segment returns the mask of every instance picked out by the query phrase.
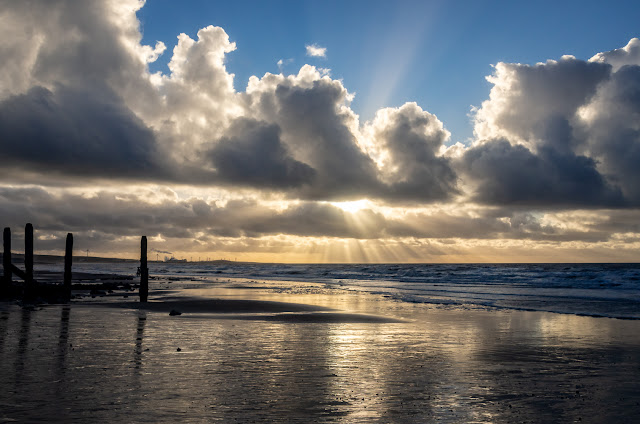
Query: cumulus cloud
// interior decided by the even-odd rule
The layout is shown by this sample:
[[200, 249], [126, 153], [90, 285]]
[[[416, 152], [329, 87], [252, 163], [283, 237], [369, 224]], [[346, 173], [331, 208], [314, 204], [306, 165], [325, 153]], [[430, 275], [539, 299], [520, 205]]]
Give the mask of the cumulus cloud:
[[140, 45], [141, 37], [138, 21], [135, 14], [144, 3], [137, 0], [114, 1], [106, 0], [89, 4], [66, 0], [31, 0], [22, 2], [11, 2], [0, 9], [0, 55], [3, 71], [0, 75], [0, 97], [5, 98], [11, 95], [22, 94], [32, 87], [40, 85], [51, 90], [55, 84], [61, 84], [79, 89], [100, 86], [108, 86], [115, 92], [124, 97], [130, 107], [129, 101], [146, 101], [148, 95], [152, 94], [145, 71], [147, 64], [164, 50], [163, 44], [159, 43], [154, 47]]
[[597, 161], [599, 171], [613, 184], [619, 186], [628, 202], [635, 206], [640, 205], [640, 169], [637, 165], [640, 160], [640, 65], [626, 65], [614, 72], [607, 81], [600, 86], [592, 101], [582, 107], [578, 112], [578, 122], [576, 126], [576, 132], [586, 145], [586, 151]]
[[166, 176], [153, 131], [136, 110], [137, 104], [152, 103], [157, 97], [145, 73], [147, 64], [165, 49], [160, 42], [154, 48], [140, 45], [141, 38], [135, 13], [143, 4], [137, 1], [99, 2], [90, 5], [64, 0], [14, 2], [0, 11], [0, 57], [2, 69], [0, 73], [0, 118], [3, 122], [0, 148], [3, 157], [8, 157], [12, 168], [18, 167], [24, 172], [12, 174], [12, 178], [35, 173], [48, 174], [52, 171], [60, 175], [97, 177], [134, 178], [149, 180]]
[[236, 49], [235, 43], [231, 42], [228, 35], [222, 28], [209, 26], [198, 31], [196, 41], [185, 34], [180, 34], [169, 63], [170, 75], [157, 75], [153, 78], [158, 99], [153, 108], [141, 113], [146, 121], [155, 128], [168, 155], [177, 163], [201, 165], [199, 154], [211, 141], [224, 135], [225, 130], [233, 118], [242, 114], [233, 85], [234, 75], [227, 72], [225, 64], [225, 56]]
[[41, 172], [115, 178], [166, 179], [166, 170], [156, 149], [154, 133], [114, 95], [108, 95], [104, 90], [97, 93], [77, 90], [60, 85], [52, 91], [42, 87], [35, 87], [23, 94], [13, 96], [0, 103], [0, 153], [6, 165], [16, 171], [22, 168], [37, 169]]
[[396, 201], [416, 201], [431, 202], [446, 199], [456, 193], [456, 175], [448, 160], [441, 155], [441, 149], [450, 136], [436, 116], [423, 111], [413, 102], [400, 108], [381, 110], [373, 121], [361, 127], [358, 117], [349, 107], [352, 96], [340, 82], [324, 75], [314, 67], [305, 64], [298, 74], [289, 76], [266, 74], [262, 79], [252, 78], [246, 92], [247, 109], [251, 110], [257, 118], [278, 126], [282, 131], [282, 140], [294, 158], [312, 167], [316, 173], [313, 183], [295, 191], [295, 195], [307, 199], [342, 199], [367, 197]]
[[298, 187], [311, 184], [316, 174], [313, 168], [292, 158], [287, 151], [280, 138], [281, 132], [278, 126], [247, 119], [239, 119], [234, 122], [224, 138], [219, 141], [208, 154], [216, 170], [219, 180], [229, 184], [253, 187], [285, 189], [291, 187]]
[[399, 108], [388, 108], [378, 111], [373, 121], [365, 126], [365, 142], [368, 150], [378, 163], [381, 178], [385, 185], [386, 197], [394, 197], [419, 200], [430, 199], [444, 200], [457, 193], [457, 176], [450, 164], [450, 160], [442, 155], [442, 149], [451, 136], [436, 116], [422, 110], [416, 103], [408, 103]]
[[495, 66], [495, 73], [486, 79], [493, 84], [489, 100], [485, 101], [475, 115], [475, 124], [474, 131], [477, 139], [482, 140], [490, 138], [504, 137], [514, 142], [534, 147], [540, 144], [549, 142], [548, 126], [558, 119], [572, 119], [579, 107], [583, 105], [594, 95], [599, 84], [608, 78], [611, 68], [608, 64], [581, 61], [569, 56], [558, 61], [552, 60], [534, 65], [499, 63]]
[[463, 153], [458, 168], [473, 188], [472, 197], [480, 202], [546, 208], [591, 208], [632, 206], [640, 204], [640, 192], [636, 189], [640, 171], [631, 164], [639, 159], [638, 115], [640, 97], [634, 95], [640, 88], [640, 68], [636, 63], [636, 41], [632, 40], [626, 48], [596, 55], [588, 62], [570, 56], [533, 65], [499, 63], [489, 81], [494, 84], [489, 98], [475, 114], [475, 132], [477, 139], [472, 147]]
[[[633, 39], [623, 48], [595, 55], [589, 62], [569, 56], [533, 65], [499, 63], [488, 80], [495, 86], [475, 115], [476, 140], [470, 149], [459, 147], [444, 151], [451, 137], [439, 120], [415, 104], [379, 111], [371, 122], [361, 124], [350, 106], [352, 96], [339, 80], [307, 64], [292, 76], [265, 74], [262, 78], [252, 77], [245, 92], [236, 92], [224, 58], [237, 48], [222, 28], [211, 26], [199, 30], [196, 39], [180, 33], [169, 64], [170, 74], [150, 74], [146, 65], [166, 50], [162, 42], [153, 47], [142, 45], [136, 13], [143, 3], [102, 1], [90, 6], [62, 0], [47, 2], [32, 1], [5, 8], [0, 14], [6, 33], [0, 45], [0, 57], [4, 58], [0, 99], [5, 127], [2, 147], [6, 152], [17, 137], [27, 140], [25, 148], [8, 151], [15, 164], [30, 172], [55, 168], [57, 173], [103, 177], [110, 174], [145, 180], [155, 179], [279, 191], [291, 198], [325, 200], [371, 197], [388, 201], [445, 201], [458, 195], [461, 181], [471, 198], [484, 203], [555, 207], [611, 207], [640, 202], [635, 164], [638, 148], [637, 101], [632, 94], [637, 87], [638, 39]], [[50, 152], [59, 164], [43, 164], [36, 153], [28, 158], [26, 146], [34, 147], [36, 131], [42, 152]], [[83, 159], [74, 171], [65, 165], [65, 155]], [[308, 52], [323, 56], [326, 49], [309, 44]]]
[[[587, 62], [568, 55], [534, 65], [499, 63], [488, 80], [493, 86], [489, 98], [475, 112], [473, 145], [451, 144], [451, 135], [439, 119], [415, 103], [379, 110], [372, 120], [363, 123], [351, 107], [353, 97], [341, 80], [332, 79], [329, 70], [305, 65], [289, 76], [282, 73], [283, 60], [278, 63], [281, 73], [251, 77], [246, 88], [239, 91], [225, 63], [237, 46], [222, 27], [201, 28], [193, 38], [183, 33], [171, 53], [161, 41], [152, 46], [143, 45], [136, 13], [144, 3], [137, 0], [81, 2], [66, 0], [28, 0], [0, 8], [0, 154], [3, 158], [0, 206], [8, 223], [32, 220], [51, 233], [78, 229], [97, 243], [113, 241], [142, 232], [164, 238], [191, 240], [199, 246], [214, 245], [217, 237], [237, 238], [288, 237], [471, 239], [602, 242], [637, 230], [625, 214], [623, 224], [594, 218], [592, 224], [577, 229], [559, 215], [564, 210], [586, 210], [614, 217], [614, 209], [627, 208], [633, 217], [640, 200], [640, 40], [632, 39], [625, 47], [597, 54]], [[151, 203], [141, 194], [89, 190], [86, 185], [123, 180], [148, 184], [181, 184], [227, 194], [243, 190], [227, 203], [200, 194], [191, 198], [164, 198]], [[366, 209], [352, 215], [327, 201], [366, 199], [400, 208], [397, 214]], [[149, 73], [148, 65], [163, 54], [171, 54], [168, 73]], [[57, 183], [78, 188], [77, 192], [41, 188], [55, 179]], [[306, 45], [308, 56], [326, 57], [326, 47]], [[41, 187], [16, 189], [24, 181], [35, 182]], [[276, 198], [284, 202], [275, 208], [262, 201]], [[450, 205], [449, 209], [419, 209], [428, 205]], [[100, 226], [101, 236], [91, 230]]]
[[[21, 118], [5, 109], [5, 118], [13, 121], [5, 130], [7, 143], [40, 129], [38, 136], [43, 152], [82, 159], [82, 165], [68, 171], [64, 159], [54, 166], [60, 175], [95, 177], [114, 175], [148, 181], [154, 179], [184, 183], [279, 191], [291, 198], [323, 200], [371, 197], [393, 201], [417, 200], [428, 202], [442, 200], [455, 193], [455, 177], [447, 161], [434, 153], [448, 137], [440, 122], [431, 116], [435, 131], [418, 118], [400, 124], [387, 116], [373, 124], [370, 141], [363, 140], [360, 121], [349, 105], [353, 97], [341, 82], [330, 77], [328, 71], [306, 65], [296, 74], [290, 76], [266, 74], [262, 78], [252, 77], [245, 92], [236, 92], [233, 83], [234, 75], [227, 71], [224, 58], [237, 48], [222, 28], [211, 26], [200, 29], [195, 39], [180, 33], [168, 65], [169, 74], [150, 74], [147, 65], [166, 50], [162, 41], [153, 46], [143, 46], [135, 13], [143, 4], [136, 1], [121, 3], [105, 0], [92, 5], [56, 0], [46, 5], [36, 2], [29, 7], [20, 5], [2, 14], [2, 21], [19, 22], [36, 32], [22, 37], [6, 37], [5, 58], [13, 51], [31, 52], [16, 62], [27, 72], [3, 74], [8, 86], [17, 87], [15, 92], [5, 93], [4, 101], [25, 115]], [[362, 146], [376, 144], [398, 163], [379, 166]], [[27, 173], [43, 171], [36, 157], [13, 161]], [[49, 114], [32, 99], [37, 93], [48, 102]], [[310, 44], [307, 51], [316, 56], [324, 56], [326, 49]], [[34, 135], [23, 149], [12, 153], [14, 160], [27, 153], [26, 146], [34, 147]], [[382, 121], [398, 129], [381, 129]], [[26, 116], [36, 124], [29, 131]], [[411, 153], [404, 153], [402, 146], [411, 147]], [[416, 129], [398, 127], [416, 124]], [[403, 168], [402, 175], [390, 169]], [[397, 117], [409, 113], [406, 107]], [[71, 96], [67, 92], [89, 94]], [[55, 127], [54, 121], [66, 124]]]
[[375, 165], [369, 156], [359, 148], [354, 131], [357, 126], [357, 117], [348, 106], [350, 95], [340, 82], [321, 75], [314, 67], [305, 65], [297, 75], [287, 76], [266, 74], [262, 79], [252, 78], [247, 89], [247, 99], [249, 107], [259, 118], [279, 126], [282, 130], [282, 138], [294, 157], [315, 169], [317, 173], [314, 184], [299, 193], [303, 197], [319, 199], [361, 196], [363, 192], [370, 192], [377, 183]]
[[625, 47], [606, 52], [602, 52], [595, 55], [588, 61], [592, 62], [605, 63], [612, 65], [616, 72], [620, 67], [628, 65], [640, 65], [640, 39], [636, 38], [632, 38]]
[[462, 161], [466, 174], [477, 186], [474, 198], [483, 203], [544, 208], [599, 207], [616, 207], [624, 204], [622, 193], [618, 188], [611, 186], [597, 170], [593, 159], [548, 148], [542, 149], [536, 154], [521, 145], [513, 145], [503, 139], [494, 139], [466, 151]]
[[306, 55], [312, 57], [320, 57], [325, 58], [326, 54], [327, 48], [318, 46], [317, 44], [312, 44], [310, 45], [306, 45]]

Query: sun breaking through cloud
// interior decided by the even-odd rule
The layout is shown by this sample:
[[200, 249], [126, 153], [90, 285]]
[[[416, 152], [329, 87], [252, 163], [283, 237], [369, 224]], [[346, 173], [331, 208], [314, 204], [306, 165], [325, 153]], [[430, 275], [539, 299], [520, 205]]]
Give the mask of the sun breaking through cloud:
[[[92, 252], [117, 253], [121, 241], [142, 233], [152, 238], [153, 248], [162, 251], [234, 254], [246, 260], [336, 261], [335, 252], [359, 245], [349, 261], [456, 261], [505, 260], [505, 251], [522, 260], [529, 250], [545, 260], [574, 258], [579, 253], [589, 261], [609, 251], [618, 260], [629, 260], [640, 243], [640, 166], [640, 78], [639, 39], [633, 39], [623, 48], [595, 54], [589, 61], [566, 56], [532, 65], [499, 62], [490, 76], [491, 94], [474, 112], [474, 141], [468, 146], [453, 142], [444, 122], [415, 102], [379, 109], [371, 120], [362, 122], [351, 106], [354, 97], [343, 80], [331, 78], [331, 72], [306, 64], [290, 75], [268, 73], [250, 78], [244, 91], [237, 91], [226, 59], [239, 47], [222, 27], [206, 26], [193, 37], [179, 33], [166, 72], [149, 72], [149, 64], [166, 52], [163, 41], [153, 47], [140, 44], [139, 1], [78, 3], [61, 1], [16, 3], [0, 12], [1, 43], [0, 104], [0, 208], [4, 225], [18, 227], [31, 220], [41, 234], [39, 249], [56, 251], [65, 232], [74, 231]], [[326, 48], [307, 44], [307, 56], [326, 57]], [[279, 68], [291, 62], [279, 60]]]

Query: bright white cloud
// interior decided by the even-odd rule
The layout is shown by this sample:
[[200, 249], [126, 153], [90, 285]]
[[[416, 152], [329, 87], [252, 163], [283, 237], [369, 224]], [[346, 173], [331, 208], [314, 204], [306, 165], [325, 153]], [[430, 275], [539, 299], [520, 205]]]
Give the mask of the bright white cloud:
[[616, 72], [621, 66], [630, 65], [640, 65], [640, 39], [636, 38], [632, 38], [625, 47], [606, 52], [602, 52], [595, 55], [588, 61], [593, 62], [607, 63], [613, 66]]
[[277, 63], [278, 68], [281, 74], [282, 73], [284, 72], [284, 67], [292, 63], [293, 63], [294, 60], [291, 58], [287, 59], [279, 59]]
[[310, 45], [306, 45], [306, 55], [312, 57], [322, 57], [322, 58], [326, 57], [326, 54], [327, 48], [318, 46], [317, 44], [312, 44]]

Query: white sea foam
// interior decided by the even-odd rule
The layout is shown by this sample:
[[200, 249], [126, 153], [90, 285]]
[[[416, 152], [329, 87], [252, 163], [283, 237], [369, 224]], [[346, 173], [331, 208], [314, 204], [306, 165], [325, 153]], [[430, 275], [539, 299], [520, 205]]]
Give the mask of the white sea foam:
[[[376, 293], [404, 302], [489, 307], [524, 310], [534, 310], [583, 315], [636, 319], [640, 319], [640, 264], [409, 264], [376, 264], [372, 265], [352, 264], [307, 264], [179, 263], [173, 264], [149, 263], [151, 275], [191, 277], [200, 279], [227, 278], [238, 278], [260, 280], [280, 280], [324, 283], [327, 288], [335, 288]], [[135, 263], [103, 264], [79, 263], [73, 267], [81, 271], [135, 274]]]

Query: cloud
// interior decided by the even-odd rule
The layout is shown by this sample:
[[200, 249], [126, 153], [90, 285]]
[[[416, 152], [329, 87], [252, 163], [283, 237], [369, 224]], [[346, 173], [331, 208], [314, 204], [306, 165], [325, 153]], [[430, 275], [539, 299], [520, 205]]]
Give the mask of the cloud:
[[287, 77], [269, 74], [260, 80], [252, 78], [247, 89], [249, 107], [261, 120], [278, 125], [282, 132], [282, 139], [295, 158], [316, 170], [317, 174], [313, 185], [298, 191], [298, 195], [305, 198], [326, 199], [361, 196], [377, 184], [375, 164], [358, 145], [353, 126], [357, 124], [357, 116], [347, 107], [350, 97], [347, 91], [340, 82], [321, 75], [314, 67], [304, 66], [297, 75]]
[[612, 65], [616, 72], [620, 67], [628, 65], [640, 65], [640, 39], [636, 38], [632, 38], [625, 47], [606, 52], [602, 52], [595, 55], [588, 62], [606, 63]]
[[251, 78], [246, 93], [246, 107], [256, 118], [277, 126], [281, 131], [281, 139], [294, 159], [313, 168], [315, 175], [312, 183], [293, 190], [291, 196], [313, 200], [341, 200], [367, 197], [381, 199], [391, 202], [408, 201], [435, 202], [452, 197], [456, 192], [456, 175], [448, 160], [441, 155], [440, 150], [450, 135], [435, 116], [423, 111], [413, 102], [396, 109], [382, 109], [373, 121], [361, 127], [357, 115], [348, 107], [352, 97], [341, 82], [324, 75], [314, 67], [305, 64], [298, 74], [288, 76], [267, 74], [262, 79]]
[[30, 87], [41, 86], [50, 89], [57, 84], [83, 89], [108, 86], [117, 94], [123, 96], [130, 107], [129, 101], [144, 102], [151, 91], [145, 72], [147, 64], [164, 50], [163, 43], [158, 43], [154, 48], [139, 44], [142, 38], [135, 12], [145, 4], [137, 0], [109, 1], [100, 1], [87, 4], [66, 0], [34, 0], [22, 2], [14, 2], [0, 10], [0, 57], [3, 71], [0, 75], [0, 98], [25, 93]]
[[310, 45], [306, 45], [306, 55], [312, 57], [320, 57], [325, 58], [326, 56], [326, 52], [327, 48], [318, 46], [317, 44], [312, 44]]
[[281, 131], [276, 125], [245, 119], [239, 119], [234, 122], [224, 138], [218, 141], [216, 145], [210, 150], [209, 155], [220, 181], [228, 184], [246, 186], [250, 187], [283, 189], [311, 184], [316, 174], [313, 168], [292, 158], [287, 151], [280, 138]]
[[280, 72], [280, 73], [284, 73], [284, 67], [294, 62], [294, 59], [290, 58], [288, 59], [279, 59], [277, 63], [278, 68]]
[[569, 153], [564, 153], [552, 148], [543, 148], [536, 155], [523, 145], [513, 145], [505, 140], [490, 140], [465, 152], [463, 159], [465, 173], [477, 186], [473, 199], [482, 203], [540, 208], [615, 207], [625, 205], [621, 191], [607, 183], [602, 175], [597, 171], [595, 162], [590, 158]]
[[640, 68], [635, 62], [636, 41], [632, 40], [624, 49], [597, 55], [590, 61], [582, 61], [570, 56], [533, 65], [499, 63], [489, 81], [494, 84], [489, 98], [475, 114], [475, 133], [477, 138], [473, 146], [465, 151], [456, 169], [462, 174], [474, 200], [493, 205], [512, 205], [543, 208], [581, 208], [630, 207], [640, 205], [640, 193], [636, 183], [640, 181], [640, 170], [633, 165], [640, 157], [640, 129], [637, 124], [640, 101]]
[[165, 160], [158, 147], [155, 132], [137, 109], [139, 104], [156, 104], [157, 96], [148, 78], [147, 63], [164, 50], [161, 42], [154, 48], [140, 45], [141, 35], [135, 13], [143, 4], [137, 1], [109, 2], [97, 2], [90, 5], [61, 0], [45, 1], [16, 2], [0, 11], [0, 64], [0, 118], [3, 122], [0, 149], [3, 157], [10, 158], [11, 179], [30, 178], [36, 174], [51, 176], [52, 171], [58, 179], [68, 176], [67, 183], [78, 181], [77, 177], [121, 178], [146, 180], [166, 179]]
[[[416, 238], [470, 240], [506, 239], [548, 241], [606, 241], [615, 234], [637, 233], [638, 211], [619, 212], [604, 218], [596, 212], [578, 218], [553, 214], [544, 215], [487, 208], [460, 210], [454, 208], [412, 209], [400, 214], [388, 215], [374, 209], [365, 209], [355, 213], [347, 212], [332, 204], [319, 202], [303, 202], [284, 205], [268, 205], [256, 199], [245, 198], [220, 202], [194, 197], [183, 199], [157, 196], [157, 189], [149, 188], [129, 192], [101, 190], [91, 194], [78, 194], [68, 189], [59, 189], [54, 193], [41, 187], [0, 188], [0, 208], [6, 212], [3, 226], [22, 227], [25, 222], [31, 222], [43, 233], [71, 232], [86, 233], [97, 232], [109, 235], [115, 239], [143, 234], [154, 238], [198, 239], [213, 237], [241, 238], [246, 237], [256, 238], [272, 236], [352, 238], [363, 240], [382, 238]], [[175, 251], [174, 247], [167, 246], [165, 250]], [[576, 226], [575, 222], [582, 222], [583, 226]]]
[[[4, 21], [19, 21], [36, 32], [28, 37], [9, 37], [7, 55], [18, 50], [32, 53], [19, 62], [26, 72], [4, 74], [18, 89], [1, 99], [15, 111], [4, 109], [6, 143], [26, 136], [25, 148], [10, 153], [15, 167], [21, 167], [23, 181], [34, 181], [33, 175], [48, 169], [72, 183], [79, 174], [90, 179], [115, 175], [120, 178], [275, 191], [292, 198], [321, 200], [377, 198], [389, 201], [439, 201], [455, 193], [455, 178], [447, 161], [428, 149], [437, 149], [447, 137], [434, 136], [435, 144], [424, 133], [420, 119], [404, 122], [419, 126], [415, 129], [372, 131], [375, 142], [363, 140], [360, 122], [350, 106], [352, 96], [339, 80], [332, 80], [328, 71], [306, 65], [296, 74], [288, 76], [267, 74], [260, 79], [252, 77], [245, 92], [237, 92], [233, 85], [234, 75], [227, 71], [224, 60], [237, 47], [221, 27], [208, 26], [198, 31], [196, 39], [180, 33], [169, 62], [170, 74], [150, 74], [147, 65], [166, 50], [160, 41], [155, 47], [140, 45], [139, 23], [135, 15], [142, 3], [132, 1], [117, 5], [109, 1], [77, 6], [62, 0], [51, 2], [51, 19], [38, 3], [34, 14], [26, 7], [17, 7], [1, 16]], [[362, 145], [379, 143], [400, 163], [380, 169]], [[52, 156], [46, 157], [28, 153], [37, 146]], [[308, 45], [314, 55], [324, 54], [327, 49]], [[403, 167], [403, 174], [390, 175], [393, 166]], [[416, 147], [410, 154], [403, 154], [401, 145]], [[429, 161], [421, 164], [412, 155]], [[80, 158], [73, 168], [67, 165]], [[442, 124], [433, 117], [435, 127]]]
[[[141, 234], [173, 241], [167, 250], [220, 248], [241, 249], [243, 243], [260, 251], [279, 236], [278, 249], [291, 248], [290, 238], [311, 238], [310, 245], [323, 238], [354, 240], [409, 240], [423, 251], [443, 251], [443, 244], [495, 239], [553, 243], [613, 243], [617, 240], [635, 240], [638, 225], [633, 224], [640, 199], [640, 41], [633, 39], [623, 48], [597, 54], [587, 62], [570, 56], [533, 65], [498, 63], [490, 78], [491, 94], [474, 115], [475, 138], [471, 146], [453, 145], [445, 124], [414, 102], [378, 110], [373, 119], [363, 123], [351, 107], [354, 95], [327, 70], [307, 65], [290, 75], [268, 73], [250, 78], [247, 88], [239, 92], [225, 62], [238, 46], [221, 27], [206, 26], [193, 38], [181, 33], [173, 51], [167, 53], [163, 42], [144, 46], [136, 14], [143, 1], [34, 1], [13, 3], [0, 11], [0, 154], [4, 160], [0, 173], [0, 209], [8, 225], [22, 225], [27, 218], [54, 238], [76, 230], [92, 243], [91, 249]], [[328, 202], [366, 199], [376, 206], [352, 214]], [[168, 73], [149, 73], [148, 64], [163, 54], [171, 54]], [[306, 46], [310, 56], [326, 57], [326, 48]], [[115, 187], [123, 182], [138, 184], [136, 191]]]
[[585, 150], [597, 161], [599, 171], [613, 184], [620, 187], [629, 204], [638, 207], [640, 203], [640, 169], [637, 165], [640, 159], [640, 65], [626, 65], [618, 69], [599, 88], [592, 100], [578, 111], [577, 136], [584, 140]]
[[436, 116], [422, 110], [416, 103], [407, 103], [399, 108], [388, 108], [378, 111], [373, 121], [365, 125], [365, 141], [369, 153], [375, 158], [378, 165], [380, 177], [384, 184], [384, 198], [393, 198], [423, 200], [445, 200], [457, 193], [457, 176], [451, 165], [450, 160], [442, 155], [441, 150], [451, 136]]
[[13, 96], [0, 103], [0, 153], [6, 166], [12, 169], [37, 169], [41, 172], [94, 177], [150, 179], [162, 179], [167, 177], [166, 170], [156, 148], [154, 133], [115, 96], [102, 91], [98, 93], [76, 90], [59, 84], [53, 91], [40, 87], [32, 88], [24, 94]]
[[563, 118], [570, 121], [580, 107], [586, 103], [595, 93], [599, 84], [607, 79], [612, 69], [608, 64], [583, 61], [567, 56], [558, 61], [552, 60], [534, 65], [499, 63], [495, 66], [495, 73], [486, 79], [493, 84], [489, 100], [484, 101], [475, 115], [474, 132], [478, 140], [503, 137], [513, 142], [534, 147], [542, 143], [551, 142], [548, 138], [548, 125], [554, 121]]

